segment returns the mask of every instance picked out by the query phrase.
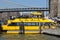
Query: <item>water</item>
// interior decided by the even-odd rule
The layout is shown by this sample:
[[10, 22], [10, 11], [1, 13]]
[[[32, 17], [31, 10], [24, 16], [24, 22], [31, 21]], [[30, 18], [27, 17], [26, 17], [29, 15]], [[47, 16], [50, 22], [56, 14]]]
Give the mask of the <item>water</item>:
[[0, 40], [60, 40], [60, 38], [55, 36], [53, 36], [42, 34], [0, 34]]

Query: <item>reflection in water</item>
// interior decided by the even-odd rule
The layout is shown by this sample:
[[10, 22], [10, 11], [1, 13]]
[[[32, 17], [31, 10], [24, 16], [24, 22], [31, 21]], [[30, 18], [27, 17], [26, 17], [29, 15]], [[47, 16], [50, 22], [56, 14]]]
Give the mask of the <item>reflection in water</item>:
[[41, 34], [0, 34], [0, 40], [60, 40], [60, 38], [59, 38], [52, 36]]

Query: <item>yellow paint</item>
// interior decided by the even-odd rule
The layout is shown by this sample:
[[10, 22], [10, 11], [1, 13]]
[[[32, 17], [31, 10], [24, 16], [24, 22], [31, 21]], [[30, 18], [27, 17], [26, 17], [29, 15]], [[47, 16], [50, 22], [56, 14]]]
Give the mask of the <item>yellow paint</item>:
[[42, 11], [38, 12], [32, 12], [33, 15], [42, 15]]
[[25, 30], [39, 30], [39, 26], [24, 26]]
[[8, 26], [4, 25], [2, 26], [3, 30], [19, 30], [21, 28], [18, 26]]
[[48, 26], [44, 26], [45, 29], [48, 29], [50, 27]]
[[25, 31], [25, 34], [36, 33], [34, 34], [39, 33], [41, 32], [36, 31]]
[[52, 29], [55, 29], [57, 27], [55, 26], [51, 26]]
[[6, 32], [9, 34], [11, 33], [15, 34], [15, 33], [19, 34], [19, 32]]
[[4, 30], [7, 30], [7, 25], [2, 25], [2, 29]]
[[17, 18], [13, 20], [8, 20], [8, 23], [15, 22], [53, 22], [53, 21], [48, 19], [42, 18]]
[[12, 26], [10, 27], [8, 27], [7, 30], [19, 30], [21, 28], [18, 26], [13, 26], [15, 27]]

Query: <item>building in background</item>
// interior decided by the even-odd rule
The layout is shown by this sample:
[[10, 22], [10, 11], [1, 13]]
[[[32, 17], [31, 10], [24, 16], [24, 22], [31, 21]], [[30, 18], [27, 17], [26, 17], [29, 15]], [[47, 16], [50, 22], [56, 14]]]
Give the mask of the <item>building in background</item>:
[[60, 0], [50, 0], [50, 17], [53, 17], [51, 18], [55, 17], [59, 17], [60, 19]]
[[59, 15], [58, 10], [58, 1], [60, 0], [50, 0], [50, 16], [51, 18], [56, 17], [58, 17], [58, 13]]
[[19, 12], [0, 12], [0, 20], [7, 20], [11, 17], [9, 16], [12, 16], [18, 17], [19, 16]]
[[60, 0], [58, 0], [58, 17], [60, 17]]

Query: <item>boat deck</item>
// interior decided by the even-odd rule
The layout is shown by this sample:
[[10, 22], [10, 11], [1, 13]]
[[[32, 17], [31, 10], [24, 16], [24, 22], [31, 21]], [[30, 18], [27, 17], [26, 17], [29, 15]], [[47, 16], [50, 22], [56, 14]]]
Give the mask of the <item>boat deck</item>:
[[60, 28], [58, 27], [55, 29], [50, 29], [52, 28], [46, 29], [42, 29], [43, 34], [44, 33], [56, 35], [60, 35]]

